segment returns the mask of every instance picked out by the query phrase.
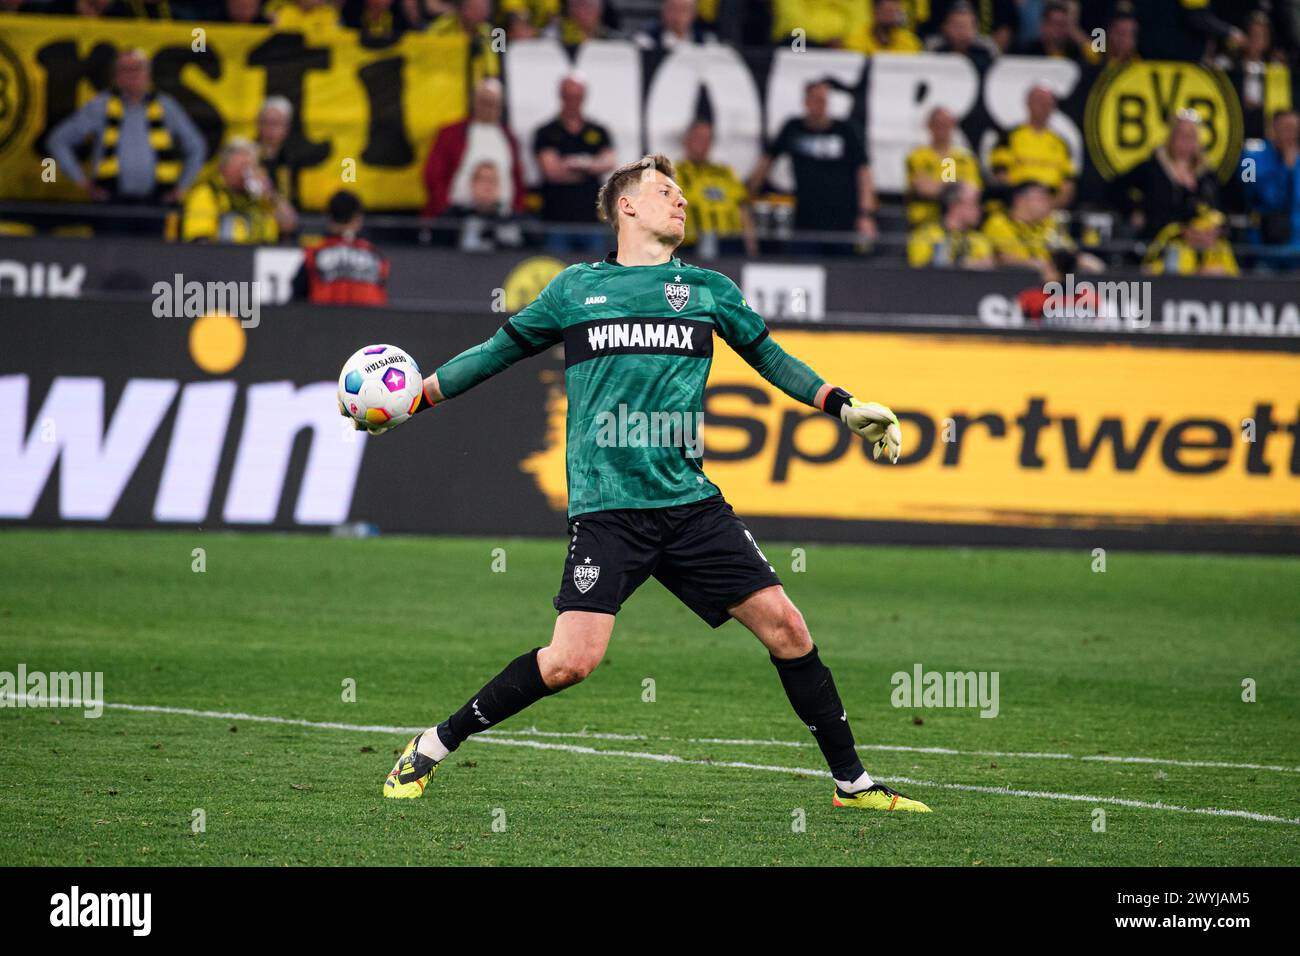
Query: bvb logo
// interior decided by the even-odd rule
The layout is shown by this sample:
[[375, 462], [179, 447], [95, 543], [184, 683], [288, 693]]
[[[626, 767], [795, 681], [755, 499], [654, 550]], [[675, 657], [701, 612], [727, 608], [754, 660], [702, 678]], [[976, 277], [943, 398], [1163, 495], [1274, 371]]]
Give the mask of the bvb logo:
[[1165, 142], [1171, 121], [1183, 110], [1195, 111], [1201, 122], [1201, 142], [1208, 162], [1224, 182], [1235, 170], [1242, 146], [1243, 122], [1240, 101], [1225, 74], [1192, 63], [1151, 61], [1105, 70], [1091, 89], [1085, 109], [1084, 125], [1089, 155], [1105, 179], [1115, 179], [1148, 158], [1152, 150]]
[[22, 64], [18, 57], [8, 45], [0, 40], [0, 153], [4, 152], [18, 132], [26, 119], [29, 105], [29, 93], [28, 80]]
[[547, 256], [535, 256], [524, 260], [515, 266], [508, 275], [504, 284], [506, 311], [512, 314], [520, 310], [532, 302], [547, 284], [567, 266], [559, 259]]

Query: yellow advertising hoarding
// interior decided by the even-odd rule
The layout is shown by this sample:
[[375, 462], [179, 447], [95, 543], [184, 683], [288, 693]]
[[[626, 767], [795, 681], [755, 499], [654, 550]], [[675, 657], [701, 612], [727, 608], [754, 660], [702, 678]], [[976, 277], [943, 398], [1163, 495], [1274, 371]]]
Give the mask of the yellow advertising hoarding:
[[355, 190], [371, 208], [419, 207], [425, 200], [421, 171], [435, 131], [466, 116], [466, 44], [463, 39], [409, 33], [388, 48], [363, 47], [354, 31], [341, 29], [309, 34], [278, 32], [269, 27], [0, 15], [0, 199], [60, 200], [82, 198], [69, 177], [56, 175], [52, 182], [43, 161], [43, 139], [51, 127], [98, 92], [91, 78], [107, 81], [113, 52], [126, 46], [142, 48], [153, 60], [155, 87], [177, 98], [210, 141], [253, 136], [256, 113], [267, 95], [284, 95], [295, 104], [301, 124], [301, 149], [310, 162], [299, 183], [304, 206], [319, 209], [341, 186]]
[[[775, 339], [831, 382], [890, 405], [901, 418], [905, 454], [897, 466], [873, 463], [865, 445], [832, 419], [777, 392], [725, 345], [716, 350], [706, 398], [705, 470], [742, 515], [1059, 527], [1162, 523], [1296, 526], [1300, 530], [1300, 354], [1108, 344], [1064, 344], [988, 337], [852, 332], [779, 331]], [[524, 463], [555, 507], [564, 507], [564, 399], [558, 383], [552, 385], [547, 447]]]

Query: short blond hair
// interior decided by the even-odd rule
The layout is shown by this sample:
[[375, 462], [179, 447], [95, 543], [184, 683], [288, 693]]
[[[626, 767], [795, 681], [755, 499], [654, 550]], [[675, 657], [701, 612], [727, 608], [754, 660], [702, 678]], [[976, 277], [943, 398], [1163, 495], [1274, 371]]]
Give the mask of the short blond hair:
[[618, 229], [618, 216], [617, 203], [618, 199], [636, 185], [657, 171], [662, 173], [671, 179], [675, 179], [676, 173], [672, 160], [662, 153], [653, 153], [615, 169], [599, 190], [597, 200], [597, 215], [599, 220], [610, 224], [617, 235]]

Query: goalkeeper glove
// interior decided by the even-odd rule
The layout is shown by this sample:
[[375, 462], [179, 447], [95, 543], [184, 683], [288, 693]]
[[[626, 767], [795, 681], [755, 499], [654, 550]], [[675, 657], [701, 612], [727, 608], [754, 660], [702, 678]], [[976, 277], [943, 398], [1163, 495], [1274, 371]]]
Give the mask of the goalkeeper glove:
[[901, 430], [897, 416], [887, 407], [875, 402], [861, 402], [841, 388], [833, 388], [824, 401], [823, 410], [840, 418], [850, 430], [866, 439], [873, 447], [873, 459], [878, 459], [887, 450], [890, 463], [897, 463], [901, 453]]
[[[366, 430], [373, 435], [381, 434], [401, 423], [390, 420], [381, 424], [366, 424], [352, 417], [340, 399], [338, 403], [339, 411], [342, 416], [350, 419], [355, 430]], [[412, 415], [433, 407], [433, 403], [429, 401], [422, 385], [421, 392], [416, 405], [411, 411]]]

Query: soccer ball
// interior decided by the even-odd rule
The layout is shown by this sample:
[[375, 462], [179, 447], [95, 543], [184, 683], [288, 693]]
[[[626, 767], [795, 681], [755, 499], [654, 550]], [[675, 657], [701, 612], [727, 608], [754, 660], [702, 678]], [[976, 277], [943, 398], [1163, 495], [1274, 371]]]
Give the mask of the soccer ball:
[[417, 364], [404, 350], [391, 345], [380, 344], [364, 347], [353, 354], [343, 366], [338, 383], [338, 399], [343, 410], [355, 420], [368, 427], [399, 424], [408, 418], [417, 404], [422, 391], [422, 376]]

